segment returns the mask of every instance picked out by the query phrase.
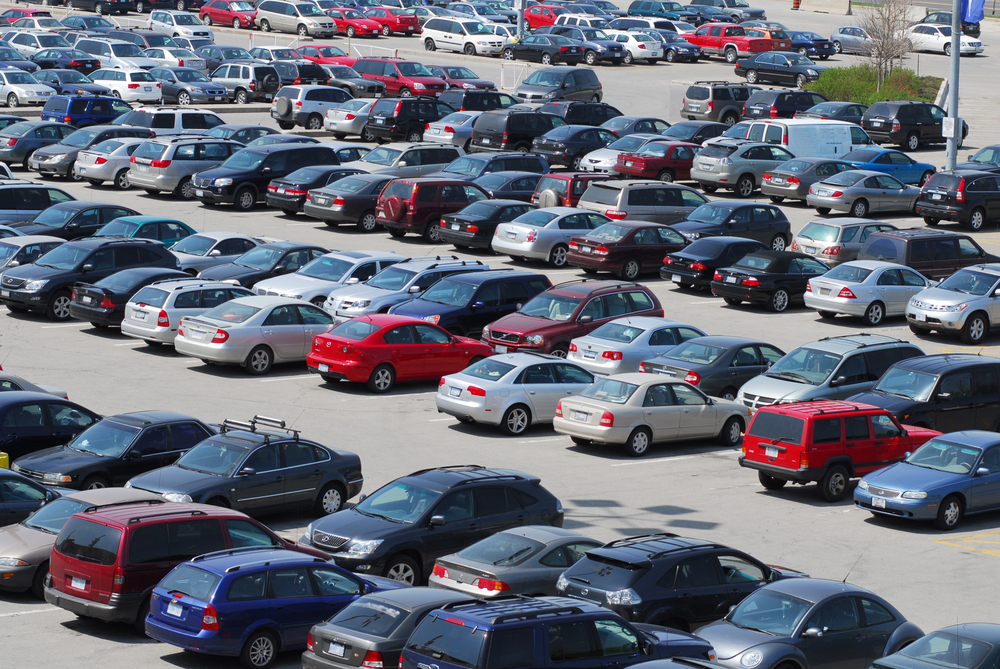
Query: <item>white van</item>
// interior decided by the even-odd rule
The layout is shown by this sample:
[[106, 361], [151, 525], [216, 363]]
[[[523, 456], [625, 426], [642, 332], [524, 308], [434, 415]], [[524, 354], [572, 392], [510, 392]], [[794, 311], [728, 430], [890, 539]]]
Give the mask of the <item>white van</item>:
[[840, 158], [852, 150], [868, 147], [875, 144], [864, 130], [858, 125], [843, 121], [815, 119], [772, 119], [752, 122], [746, 138], [751, 141], [760, 141], [781, 145], [798, 157]]

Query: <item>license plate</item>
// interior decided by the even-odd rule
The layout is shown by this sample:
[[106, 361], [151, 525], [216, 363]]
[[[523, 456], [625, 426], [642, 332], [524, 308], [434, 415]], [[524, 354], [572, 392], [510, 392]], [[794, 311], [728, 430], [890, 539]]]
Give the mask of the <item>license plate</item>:
[[10, 291], [5, 290], [1, 290], [3, 291], [0, 291], [0, 297], [9, 297], [10, 295]]
[[[86, 168], [84, 167], [77, 167], [78, 171], [81, 175], [86, 174]], [[935, 199], [940, 199], [940, 196], [935, 196]]]
[[450, 387], [449, 394], [453, 397], [458, 397], [462, 394], [462, 389], [460, 388], [454, 387]]
[[273, 96], [272, 94], [265, 94], [264, 98], [266, 99], [264, 100], [270, 100], [274, 97]]
[[931, 199], [934, 200], [941, 200], [943, 196], [940, 194], [932, 194]]
[[574, 412], [573, 419], [579, 421], [584, 422], [588, 419], [588, 414], [584, 412], [580, 412], [576, 411], [578, 412]]
[[380, 92], [376, 92], [374, 95], [375, 98], [379, 98], [382, 97], [382, 93]]
[[592, 252], [592, 248], [584, 246], [585, 247], [580, 247], [580, 252], [585, 254], [589, 254]]
[[376, 118], [376, 124], [380, 125], [384, 125], [385, 121], [385, 119], [383, 118]]
[[152, 87], [144, 87], [144, 91], [146, 92], [150, 92], [152, 91]]
[[511, 240], [515, 240], [516, 238], [516, 233], [514, 232], [508, 232], [507, 234], [507, 238]]
[[777, 448], [771, 447], [765, 447], [765, 453], [766, 457], [771, 458], [777, 458], [778, 454]]
[[503, 345], [495, 345], [494, 348], [495, 352], [499, 354], [507, 353], [509, 348]]
[[820, 288], [819, 291], [820, 295], [829, 295], [831, 291], [830, 289], [826, 288]]
[[886, 501], [884, 498], [874, 497], [872, 499], [872, 506], [875, 508], [886, 509]]
[[817, 189], [816, 194], [820, 196], [829, 196], [834, 192], [828, 189]]
[[205, 333], [200, 331], [195, 330], [191, 330], [191, 338], [196, 340], [200, 340], [204, 338]]
[[86, 582], [85, 579], [77, 577], [72, 577], [70, 585], [74, 588], [80, 590], [85, 590], [86, 586]]
[[329, 371], [329, 366], [330, 365], [321, 363], [317, 365], [319, 371], [324, 373]]
[[335, 655], [340, 657], [344, 657], [345, 653], [345, 648], [343, 644], [335, 643], [331, 643], [329, 650], [330, 654]]
[[772, 180], [774, 184], [779, 185], [781, 185], [785, 183], [785, 182], [784, 178], [776, 177], [775, 176]]
[[441, 133], [441, 129], [439, 128], [432, 128], [431, 130], [431, 134], [439, 134]]
[[89, 296], [83, 296], [81, 301], [85, 304], [90, 304], [93, 300], [94, 299]]
[[203, 197], [204, 195], [204, 191], [202, 190], [196, 190], [195, 193], [196, 197]]
[[584, 358], [587, 359], [595, 359], [596, 357], [596, 351], [584, 351]]
[[460, 230], [460, 227], [462, 227], [458, 224], [452, 224], [451, 229], [456, 231]]
[[147, 316], [146, 312], [138, 310], [133, 310], [133, 320], [145, 321]]
[[[144, 165], [139, 165], [139, 170], [140, 172], [144, 172], [148, 171], [148, 166]], [[81, 168], [80, 172], [84, 172], [84, 169]]]
[[926, 315], [919, 313], [913, 314], [914, 320], [922, 322], [926, 320]]
[[628, 167], [633, 167], [634, 163], [631, 161], [625, 161], [625, 166]]
[[659, 51], [652, 51], [651, 54], [652, 57], [660, 57], [660, 55], [661, 55]]
[[492, 141], [488, 138], [482, 138], [481, 142], [483, 143], [481, 144], [490, 144], [491, 142]]
[[221, 96], [218, 96], [211, 98], [216, 101], [222, 101], [224, 98]]
[[673, 274], [670, 279], [674, 282], [680, 282], [683, 278], [679, 275]]
[[805, 247], [805, 251], [810, 254], [818, 252], [817, 251], [817, 247]]
[[278, 188], [277, 191], [278, 194], [285, 194], [285, 188]]
[[181, 616], [183, 611], [182, 606], [178, 603], [170, 602], [167, 607], [167, 611], [168, 615], [179, 617]]
[[879, 127], [882, 125], [882, 121], [872, 121], [872, 126], [875, 127]]
[[736, 283], [736, 277], [732, 276], [729, 276], [725, 277], [725, 283], [729, 283], [734, 284]]

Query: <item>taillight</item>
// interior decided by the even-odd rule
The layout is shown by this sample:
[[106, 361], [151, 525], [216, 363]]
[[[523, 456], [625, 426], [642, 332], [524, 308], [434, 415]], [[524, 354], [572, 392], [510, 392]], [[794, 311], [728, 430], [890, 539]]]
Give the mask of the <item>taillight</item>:
[[478, 226], [474, 225], [470, 225], [466, 227], [466, 232], [471, 233], [477, 233], [479, 230]]
[[800, 456], [800, 468], [809, 469], [809, 455], [803, 452]]
[[563, 417], [563, 413], [561, 401], [557, 404], [555, 415], [555, 416], [559, 417]]
[[169, 327], [169, 319], [166, 310], [161, 310], [158, 315], [157, 322], [158, 327]]
[[796, 241], [793, 240], [793, 241], [790, 248], [793, 250], [798, 250], [799, 248]]
[[606, 216], [614, 220], [621, 220], [627, 217], [627, 212], [619, 210], [606, 210], [605, 213]]
[[380, 652], [368, 650], [361, 665], [365, 669], [384, 669], [384, 664], [382, 656]]
[[[439, 564], [435, 564], [433, 568], [433, 576], [440, 578], [449, 578], [449, 574], [448, 570]], [[442, 383], [444, 380], [442, 377]]]
[[644, 362], [640, 362], [639, 369], [639, 371], [645, 373], [646, 371], [644, 367]]
[[219, 624], [217, 611], [213, 605], [210, 604], [204, 609], [202, 623], [202, 630], [209, 631], [219, 631]]
[[892, 127], [892, 131], [899, 131], [901, 127], [899, 121], [897, 120], [893, 120]]
[[286, 187], [285, 194], [290, 195], [306, 195], [307, 191], [299, 189], [287, 189]]
[[430, 129], [429, 124], [430, 123], [425, 123], [425, 131]]
[[640, 43], [639, 45], [638, 43], [638, 49], [643, 50], [645, 50], [645, 45]]
[[593, 253], [596, 255], [601, 255], [605, 256], [609, 254], [609, 250], [607, 247], [599, 246], [594, 249]]
[[772, 176], [768, 173], [765, 173], [762, 178], [763, 181], [768, 181], [768, 182], [772, 180]]
[[106, 296], [104, 296], [99, 306], [100, 308], [109, 309], [113, 309], [117, 306]]
[[64, 116], [64, 122], [67, 123], [71, 123], [73, 117], [68, 114]]
[[9, 138], [6, 144], [7, 147], [12, 147], [16, 145], [18, 140], [15, 138]]
[[441, 377], [439, 381], [439, 388], [445, 385], [446, 381], [445, 382], [445, 377]]
[[694, 270], [703, 271], [707, 269], [707, 267], [702, 263], [693, 263], [689, 265], [689, 268]]
[[150, 164], [151, 167], [156, 168], [165, 168], [169, 166], [172, 162], [171, 160], [153, 160]]
[[250, 83], [249, 81], [248, 88], [251, 90], [256, 90], [256, 83], [255, 81], [251, 81]]
[[106, 158], [102, 157], [98, 157], [95, 161], [95, 165], [102, 165], [108, 162]]
[[452, 133], [452, 134], [456, 132], [454, 128], [451, 126], [445, 126], [444, 131], [446, 133]]
[[614, 418], [613, 414], [608, 411], [604, 411], [598, 423], [603, 427], [614, 427]]
[[799, 178], [795, 177], [790, 177], [786, 180], [788, 184], [798, 185], [800, 182]]
[[509, 591], [510, 589], [509, 585], [502, 581], [491, 579], [478, 578], [474, 582], [477, 588], [489, 591], [499, 592], [502, 591]]
[[741, 280], [741, 285], [750, 286], [759, 286], [759, 280], [754, 277], [749, 277]]
[[955, 197], [956, 202], [964, 202], [964, 195], [965, 179], [961, 177], [960, 183], [959, 183]]
[[700, 375], [693, 371], [689, 371], [686, 375], [684, 379], [687, 382], [692, 385], [697, 385], [700, 381]]
[[480, 387], [474, 386], [468, 386], [467, 391], [473, 396], [482, 397], [486, 397], [486, 391]]
[[710, 101], [708, 103], [708, 111], [711, 112], [713, 111], [713, 103], [714, 102]]
[[293, 82], [293, 85], [299, 85], [303, 82], [301, 82], [301, 77], [296, 77]]
[[71, 292], [71, 301], [75, 301], [76, 299], [76, 291], [74, 288]]
[[278, 189], [278, 187], [277, 186], [273, 184], [269, 184], [267, 187], [268, 192], [277, 193]]
[[602, 358], [614, 361], [619, 361], [623, 359], [623, 353], [616, 351], [606, 351], [602, 353]]
[[342, 197], [337, 196], [339, 197], [334, 198], [333, 205], [342, 205], [346, 204], [346, 200]]
[[841, 247], [837, 246], [832, 246], [824, 249], [822, 253], [824, 255], [837, 255], [841, 252]]
[[569, 352], [576, 352], [578, 351], [578, 347], [575, 343], [571, 343], [569, 346]]
[[674, 263], [673, 259], [668, 256], [669, 257], [664, 257], [663, 262], [666, 265], [671, 265]]
[[569, 249], [572, 250], [577, 250], [579, 249], [579, 245], [576, 241], [571, 241], [569, 244]]
[[345, 120], [350, 121], [355, 119], [357, 115], [351, 114], [350, 113], [346, 115]]
[[807, 283], [805, 290], [805, 292], [813, 292], [810, 283]]
[[129, 162], [133, 164], [136, 163], [136, 159], [135, 156], [131, 156]]
[[222, 328], [218, 329], [213, 338], [211, 343], [215, 344], [222, 343], [226, 342], [229, 337], [228, 332]]
[[782, 139], [782, 144], [787, 145], [788, 143], [788, 136], [787, 134], [783, 134]]
[[121, 592], [121, 590], [125, 583], [125, 568], [119, 567], [114, 570], [112, 592], [117, 593]]
[[310, 631], [307, 638], [307, 651], [315, 653], [315, 650], [312, 633]]
[[848, 288], [844, 286], [838, 294], [838, 298], [853, 299], [857, 299], [854, 293]]
[[301, 100], [297, 100], [295, 103], [295, 107], [298, 108], [300, 108], [304, 105], [303, 104]]
[[[568, 47], [561, 47], [560, 46], [559, 51], [562, 52], [568, 51]], [[642, 48], [641, 45], [640, 48]]]
[[843, 196], [843, 192], [838, 190], [836, 190], [829, 196], [832, 197], [839, 197]]
[[184, 332], [181, 326], [179, 326], [178, 329], [178, 336], [184, 337]]
[[501, 144], [503, 145], [507, 143], [509, 138], [509, 133], [505, 131], [503, 134]]
[[713, 275], [713, 280], [717, 281], [721, 281], [722, 279], [722, 275], [717, 270]]
[[527, 234], [526, 241], [528, 242], [532, 242], [536, 240], [537, 236], [537, 235], [536, 231], [532, 230]]
[[394, 109], [393, 115], [391, 115], [395, 118], [396, 117], [400, 114], [402, 105], [402, 101], [398, 101]]
[[776, 106], [772, 105], [770, 109], [770, 117], [774, 118], [778, 116], [777, 110]]
[[140, 84], [134, 83], [130, 83], [126, 85], [128, 89], [136, 89], [140, 88]]

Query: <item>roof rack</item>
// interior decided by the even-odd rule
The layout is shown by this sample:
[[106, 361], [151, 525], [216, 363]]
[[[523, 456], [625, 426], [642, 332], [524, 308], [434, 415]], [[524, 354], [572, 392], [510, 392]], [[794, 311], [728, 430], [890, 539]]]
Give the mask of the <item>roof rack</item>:
[[[229, 419], [225, 419], [220, 425], [220, 434], [225, 434], [230, 431], [234, 430], [241, 431], [248, 431], [252, 433], [258, 433], [258, 425], [264, 426], [273, 430], [282, 430], [288, 433], [297, 441], [299, 441], [300, 435], [300, 430], [287, 428], [284, 420], [257, 415], [255, 415], [250, 421], [240, 421]], [[270, 434], [266, 432], [260, 432], [264, 437], [265, 444], [270, 443]]]
[[585, 613], [579, 605], [570, 606], [550, 604], [537, 598], [519, 594], [486, 599], [479, 599], [475, 602], [461, 601], [450, 602], [436, 608], [443, 610], [452, 610], [463, 607], [475, 606], [485, 603], [492, 605], [515, 604], [533, 604], [537, 610], [513, 611], [509, 613], [502, 613], [491, 620], [494, 625], [512, 620], [529, 620], [544, 616], [548, 616]]
[[164, 513], [147, 515], [148, 516], [136, 516], [128, 519], [127, 524], [132, 524], [155, 518], [164, 517], [174, 515], [182, 515], [186, 514], [194, 516], [203, 516], [207, 515], [205, 511], [196, 509], [194, 510], [185, 510], [169, 511]]
[[664, 532], [666, 533], [661, 533], [642, 535], [638, 535], [615, 540], [604, 545], [603, 547], [615, 547], [625, 545], [629, 545], [640, 542], [638, 540], [645, 540], [657, 538], [676, 538], [681, 536], [677, 534]]
[[411, 473], [407, 476], [415, 476], [432, 471], [464, 469], [469, 468], [485, 470], [485, 466], [473, 464], [466, 464], [464, 465], [456, 465], [444, 466], [421, 469]]
[[[598, 278], [583, 278], [581, 279], [576, 279], [554, 285], [550, 288], [560, 288], [566, 286], [598, 281], [604, 282], [608, 282], [610, 279]], [[618, 282], [615, 287], [642, 287], [638, 282], [626, 282]]]
[[484, 476], [473, 479], [472, 478], [457, 482], [455, 486], [466, 485], [472, 483], [477, 483], [481, 481], [512, 480], [523, 480], [523, 477], [515, 474], [497, 474], [493, 475]]
[[151, 500], [142, 500], [122, 501], [99, 505], [91, 505], [82, 510], [82, 513], [92, 512], [97, 510], [133, 504], [161, 504], [167, 501], [164, 499], [153, 499]]
[[889, 337], [885, 335], [870, 333], [860, 333], [830, 336], [817, 340], [820, 341], [830, 341], [849, 338], [852, 337], [866, 337], [879, 336], [889, 340], [889, 341], [873, 343], [875, 342], [860, 343], [859, 348], [864, 348], [870, 346], [878, 345], [884, 343], [909, 343], [902, 339]]
[[256, 545], [254, 546], [248, 546], [225, 549], [214, 551], [199, 555], [191, 559], [192, 562], [199, 561], [213, 557], [224, 555], [230, 555], [263, 550], [284, 550], [273, 546]]
[[305, 556], [288, 551], [291, 555], [283, 556], [270, 560], [265, 560], [232, 566], [226, 569], [226, 573], [230, 573], [238, 571], [244, 568], [263, 566], [267, 566], [273, 564], [279, 564], [287, 562], [294, 562], [303, 560], [311, 557], [311, 561], [315, 563], [322, 563], [327, 564], [327, 561], [315, 556]]
[[693, 82], [696, 85], [700, 84], [717, 85], [746, 85], [746, 82], [734, 82], [718, 80], [701, 80]]
[[455, 255], [446, 255], [444, 256], [438, 255], [436, 256], [408, 257], [403, 259], [401, 262], [407, 262], [427, 260], [459, 260], [459, 257]]

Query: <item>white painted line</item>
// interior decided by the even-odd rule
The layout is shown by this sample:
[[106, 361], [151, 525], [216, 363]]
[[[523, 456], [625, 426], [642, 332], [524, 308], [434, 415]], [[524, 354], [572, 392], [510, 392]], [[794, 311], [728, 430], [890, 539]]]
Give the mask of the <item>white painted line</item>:
[[314, 223], [309, 222], [311, 223], [286, 223], [286, 226], [316, 226], [320, 224], [320, 222]]
[[85, 323], [72, 323], [68, 324], [52, 326], [44, 326], [40, 329], [54, 329], [72, 327], [82, 327], [89, 324]]
[[433, 419], [428, 420], [428, 422], [442, 422], [446, 421], [457, 420], [453, 417], [449, 417], [445, 418]]
[[264, 383], [301, 380], [316, 376], [312, 374], [307, 374], [305, 375], [300, 375], [269, 379], [260, 380], [259, 382]]
[[0, 618], [18, 617], [20, 616], [41, 613], [45, 613], [62, 610], [57, 607], [46, 607], [46, 608], [6, 613], [0, 614]]
[[128, 346], [134, 346], [138, 343], [136, 342], [128, 342], [124, 343], [114, 344], [115, 347]]
[[691, 305], [714, 304], [718, 304], [718, 300], [712, 300], [708, 301], [702, 301], [688, 303]]
[[540, 439], [519, 441], [516, 443], [523, 444], [540, 443], [545, 442], [562, 441], [568, 438], [568, 437], [563, 436], [561, 437], [546, 438]]
[[670, 462], [682, 460], [693, 459], [699, 456], [676, 456], [678, 457], [673, 457], [648, 460], [641, 460], [633, 462], [618, 463], [610, 466], [614, 467], [630, 466], [637, 465], [641, 465], [664, 462]]

